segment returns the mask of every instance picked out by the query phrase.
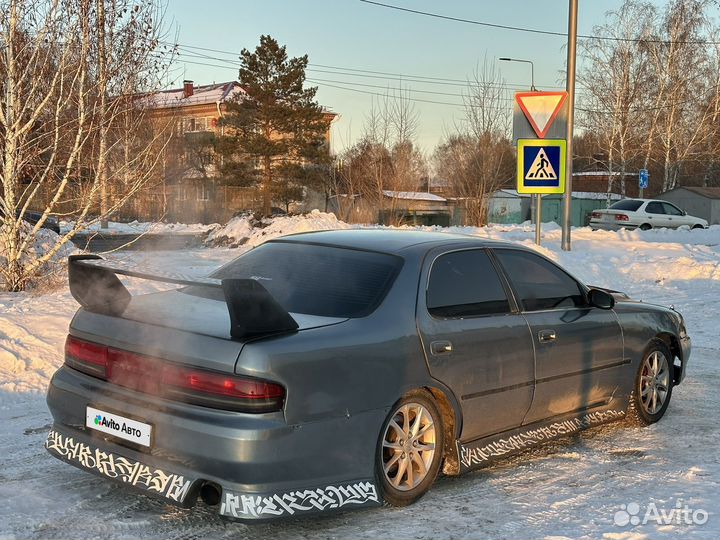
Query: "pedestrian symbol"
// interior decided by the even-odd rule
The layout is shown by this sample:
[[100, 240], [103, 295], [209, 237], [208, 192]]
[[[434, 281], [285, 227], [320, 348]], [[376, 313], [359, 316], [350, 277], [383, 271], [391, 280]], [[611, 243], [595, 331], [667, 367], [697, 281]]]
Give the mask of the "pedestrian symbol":
[[557, 180], [557, 175], [552, 165], [551, 165], [546, 152], [544, 148], [540, 148], [536, 156], [529, 169], [528, 174], [524, 177], [528, 180], [537, 180], [542, 179]]
[[566, 141], [562, 139], [518, 139], [517, 188], [519, 193], [542, 194], [563, 193], [565, 188]]

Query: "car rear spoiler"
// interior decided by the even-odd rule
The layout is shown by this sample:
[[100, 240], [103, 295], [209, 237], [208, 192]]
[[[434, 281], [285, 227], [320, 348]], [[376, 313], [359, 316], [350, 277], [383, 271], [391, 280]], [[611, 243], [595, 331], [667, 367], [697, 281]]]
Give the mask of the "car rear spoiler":
[[232, 338], [239, 339], [255, 336], [294, 331], [298, 329], [298, 324], [261, 284], [252, 279], [227, 279], [195, 278], [187, 276], [149, 274], [114, 262], [112, 266], [97, 254], [70, 255], [68, 262], [69, 283], [71, 294], [83, 308], [98, 313], [120, 317], [130, 302], [132, 296], [117, 276], [122, 275], [171, 284], [222, 290], [229, 313], [231, 326], [230, 333]]

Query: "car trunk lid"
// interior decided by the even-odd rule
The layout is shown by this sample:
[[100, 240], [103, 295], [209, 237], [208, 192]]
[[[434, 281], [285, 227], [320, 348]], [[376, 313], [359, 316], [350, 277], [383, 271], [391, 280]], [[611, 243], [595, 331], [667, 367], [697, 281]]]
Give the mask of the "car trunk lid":
[[[237, 360], [245, 343], [277, 335], [272, 333], [250, 336], [240, 339], [232, 338], [230, 331], [230, 317], [225, 301], [190, 294], [180, 289], [132, 297], [122, 314], [109, 315], [82, 309], [77, 313], [71, 325], [71, 334], [93, 342], [190, 366], [228, 373], [234, 373]], [[291, 314], [298, 325], [296, 332], [342, 323], [348, 319], [297, 314]]]

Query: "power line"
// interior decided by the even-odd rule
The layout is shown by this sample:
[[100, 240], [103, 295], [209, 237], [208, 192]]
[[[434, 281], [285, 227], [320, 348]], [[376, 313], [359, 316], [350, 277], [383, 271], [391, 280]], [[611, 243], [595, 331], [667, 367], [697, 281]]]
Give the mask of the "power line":
[[[498, 24], [450, 16], [403, 7], [370, 0], [358, 0], [361, 2], [372, 5], [385, 8], [429, 17], [475, 25], [500, 29], [567, 38], [567, 33], [522, 27]], [[668, 40], [644, 38], [626, 38], [610, 36], [603, 36], [578, 34], [577, 38], [582, 39], [624, 42], [634, 42], [668, 44], [718, 45], [720, 41], [704, 40]]]
[[[360, 87], [383, 89], [387, 91], [430, 94], [449, 96], [455, 96], [465, 99], [471, 98], [472, 96], [451, 93], [416, 90], [410, 87], [406, 88], [364, 84], [353, 81], [344, 81], [307, 77], [307, 81], [313, 84], [317, 84], [322, 87], [327, 87], [382, 97], [387, 97], [387, 93], [372, 92], [358, 89], [352, 87]], [[629, 107], [630, 112], [647, 112], [666, 109], [686, 104], [698, 103], [698, 99], [688, 99], [655, 106], [645, 107]], [[454, 103], [409, 97], [405, 99], [415, 102], [451, 106], [462, 108], [466, 107], [466, 103]], [[181, 62], [207, 67], [212, 67], [230, 70], [238, 69], [233, 66], [191, 61], [180, 59]], [[612, 115], [614, 111], [587, 108], [580, 106], [576, 106], [576, 110], [589, 113]], [[714, 85], [706, 90], [703, 96], [707, 95], [720, 85]], [[498, 101], [513, 102], [515, 98], [506, 98], [498, 97]], [[471, 107], [481, 107], [477, 105], [467, 104]]]
[[[406, 91], [416, 93], [439, 95], [465, 98], [470, 96], [464, 94], [449, 92], [442, 92], [423, 90], [419, 90], [409, 87], [391, 87], [387, 86], [366, 84], [355, 82], [330, 79], [322, 79], [313, 77], [312, 81], [320, 83], [333, 83], [364, 87], [373, 88], [384, 89], [403, 92]], [[515, 101], [511, 98], [497, 98], [506, 101]], [[309, 78], [305, 80], [311, 81], [311, 79]]]
[[[454, 103], [423, 99], [417, 98], [403, 97], [400, 99], [416, 102], [442, 105], [460, 108], [470, 107], [471, 108], [479, 108], [480, 106], [470, 104]], [[386, 98], [389, 95], [377, 92], [373, 92], [352, 88], [330, 84], [322, 83], [321, 86], [356, 92], [359, 93]], [[495, 107], [491, 106], [486, 108], [506, 110], [511, 107]], [[306, 79], [310, 82], [318, 83], [311, 79]], [[403, 89], [395, 89], [401, 91]]]
[[[373, 70], [309, 63], [308, 71], [333, 74], [337, 71], [343, 72], [336, 74], [368, 78], [410, 81], [426, 84], [432, 84], [467, 87], [477, 85], [471, 81], [459, 79], [431, 76], [415, 75]], [[190, 52], [185, 52], [181, 50], [179, 56], [187, 56], [225, 62], [240, 67], [240, 61], [221, 58]], [[235, 56], [238, 57], [237, 53], [221, 50], [176, 43], [172, 45], [182, 49], [197, 50]], [[491, 83], [491, 85], [500, 86], [516, 89], [526, 88], [528, 84], [506, 83]], [[563, 89], [563, 86], [539, 84], [539, 86], [549, 89]], [[326, 72], [324, 69], [335, 70]]]

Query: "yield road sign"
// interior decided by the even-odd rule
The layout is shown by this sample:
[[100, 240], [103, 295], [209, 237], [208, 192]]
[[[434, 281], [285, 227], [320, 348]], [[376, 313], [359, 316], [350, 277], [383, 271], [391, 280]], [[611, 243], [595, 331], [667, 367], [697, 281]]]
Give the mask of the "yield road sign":
[[517, 192], [528, 194], [546, 194], [563, 193], [565, 188], [566, 174], [566, 141], [562, 139], [519, 139], [518, 143], [517, 166]]
[[515, 95], [515, 100], [530, 124], [538, 138], [543, 139], [547, 134], [555, 120], [565, 104], [567, 97], [567, 92], [517, 92]]

